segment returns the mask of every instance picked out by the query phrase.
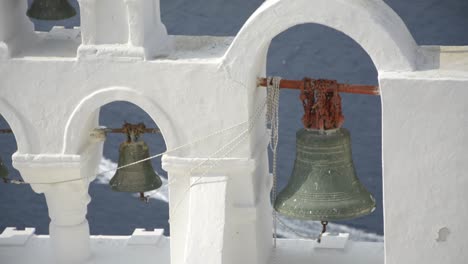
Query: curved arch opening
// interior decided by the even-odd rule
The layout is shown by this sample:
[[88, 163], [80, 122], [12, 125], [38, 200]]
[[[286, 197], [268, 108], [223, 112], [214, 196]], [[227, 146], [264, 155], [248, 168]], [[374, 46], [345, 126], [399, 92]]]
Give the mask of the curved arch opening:
[[344, 33], [362, 46], [370, 56], [374, 64], [379, 71], [399, 71], [412, 70], [416, 68], [417, 45], [400, 17], [386, 4], [382, 1], [375, 1], [371, 3], [367, 1], [353, 1], [317, 0], [312, 6], [308, 0], [297, 0], [293, 4], [285, 0], [272, 0], [263, 4], [249, 19], [236, 37], [226, 53], [225, 62], [229, 69], [231, 78], [248, 82], [253, 81], [245, 78], [250, 71], [255, 71], [258, 63], [263, 63], [264, 53], [274, 37], [292, 27], [306, 23], [314, 23], [330, 27]]
[[168, 117], [168, 114], [154, 102], [139, 92], [127, 87], [109, 87], [94, 92], [82, 99], [71, 115], [66, 125], [62, 152], [66, 154], [74, 154], [81, 153], [89, 142], [89, 132], [99, 124], [99, 110], [102, 106], [112, 102], [121, 101], [125, 101], [137, 105], [147, 113], [154, 120], [158, 120], [159, 127], [161, 131], [161, 135], [169, 148], [174, 146], [174, 143], [177, 139], [177, 131], [173, 129], [171, 121]]
[[[88, 207], [88, 213], [87, 217], [90, 225], [90, 231], [92, 235], [131, 235], [136, 228], [143, 228], [150, 230], [164, 228], [165, 235], [169, 235], [169, 216], [167, 182], [167, 174], [161, 167], [161, 157], [150, 160], [153, 168], [163, 181], [163, 186], [156, 190], [144, 194], [151, 196], [148, 204], [140, 201], [137, 193], [128, 193], [112, 191], [109, 185], [109, 181], [114, 175], [116, 171], [109, 171], [117, 168], [120, 144], [126, 140], [127, 135], [108, 133], [104, 146], [103, 156], [99, 166], [99, 175], [90, 185], [89, 191], [92, 199]], [[100, 108], [99, 119], [99, 125], [111, 128], [121, 128], [124, 122], [135, 123], [143, 122], [147, 128], [158, 128], [155, 122], [143, 109], [132, 103], [124, 101], [115, 101], [105, 104]], [[146, 142], [149, 147], [150, 156], [164, 152], [166, 148], [164, 138], [159, 134], [145, 134], [139, 139]]]
[[[378, 85], [377, 70], [368, 54], [352, 39], [339, 31], [317, 24], [302, 24], [291, 28], [276, 36], [269, 47], [267, 58], [267, 76], [280, 76], [286, 79], [300, 79], [307, 77], [318, 79], [335, 79], [342, 83]], [[341, 94], [345, 122], [343, 126], [351, 132], [352, 154], [357, 176], [366, 189], [371, 192], [376, 199], [376, 210], [370, 215], [346, 221], [332, 222], [329, 227], [329, 232], [344, 232], [351, 233], [351, 239], [370, 241], [383, 241], [382, 165], [381, 136], [381, 106], [380, 97], [376, 96], [349, 94]], [[301, 120], [303, 113], [303, 109], [298, 90], [282, 90], [280, 97], [280, 124], [278, 152], [278, 192], [282, 190], [290, 179], [296, 154], [296, 131], [303, 127]], [[281, 216], [280, 220], [287, 224], [278, 223], [278, 232], [280, 237], [294, 237], [299, 238], [304, 235], [310, 238], [316, 238], [321, 230], [321, 222], [303, 221]]]
[[[32, 227], [36, 228], [36, 234], [49, 234], [49, 219], [48, 210], [44, 194], [37, 194], [31, 189], [30, 185], [24, 184], [19, 185], [13, 184], [6, 184], [0, 179], [0, 210], [3, 214], [0, 218], [0, 234], [8, 227], [15, 227], [19, 229], [23, 229], [27, 227]], [[17, 180], [22, 179], [20, 173], [12, 165], [12, 156], [18, 149], [15, 135], [13, 134], [0, 134], [0, 157], [8, 170], [8, 178]], [[10, 126], [5, 118], [0, 114], [0, 129], [9, 129]]]

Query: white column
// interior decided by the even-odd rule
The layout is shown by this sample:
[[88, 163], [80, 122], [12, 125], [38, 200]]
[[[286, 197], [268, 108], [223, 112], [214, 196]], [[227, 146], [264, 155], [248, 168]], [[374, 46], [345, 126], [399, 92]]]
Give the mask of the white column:
[[51, 220], [49, 228], [51, 244], [55, 260], [59, 263], [84, 263], [90, 258], [91, 252], [90, 248], [89, 227], [86, 217], [87, 211], [87, 206], [90, 201], [87, 185], [81, 181], [74, 182], [55, 184], [45, 191], [45, 195], [49, 211], [49, 216]]
[[97, 25], [96, 8], [96, 0], [78, 0], [80, 7], [80, 12], [81, 26], [80, 24], [82, 40], [82, 45], [92, 45], [96, 44], [96, 29]]
[[211, 263], [216, 264], [226, 263], [263, 264], [271, 250], [271, 223], [259, 223], [257, 219], [271, 218], [271, 209], [268, 198], [271, 183], [258, 174], [264, 174], [264, 170], [257, 170], [257, 165], [266, 167], [267, 163], [258, 164], [257, 159], [243, 158], [213, 158], [209, 159], [197, 158], [185, 158], [164, 156], [162, 160], [163, 168], [169, 173], [170, 211], [171, 235], [171, 264]]
[[31, 184], [32, 189], [36, 192], [45, 194], [49, 215], [51, 220], [49, 228], [50, 238], [50, 253], [56, 263], [63, 264], [79, 264], [86, 263], [91, 256], [89, 224], [86, 219], [87, 207], [91, 199], [88, 193], [89, 182], [94, 179], [98, 163], [97, 158], [102, 150], [102, 144], [94, 144], [80, 155], [56, 154], [23, 154], [15, 153], [13, 156], [13, 166], [19, 170], [24, 180]]
[[144, 15], [143, 0], [124, 0], [127, 7], [128, 24], [129, 28], [128, 33], [129, 31], [129, 44], [136, 47], [144, 47], [144, 38], [145, 30], [144, 19], [145, 19]]
[[187, 238], [185, 246], [185, 253], [184, 264], [200, 263], [209, 264], [218, 264], [223, 263], [224, 239], [226, 224], [226, 206], [227, 200], [226, 193], [227, 181], [228, 177], [224, 176], [196, 176], [191, 178], [189, 210], [189, 219], [187, 233]]

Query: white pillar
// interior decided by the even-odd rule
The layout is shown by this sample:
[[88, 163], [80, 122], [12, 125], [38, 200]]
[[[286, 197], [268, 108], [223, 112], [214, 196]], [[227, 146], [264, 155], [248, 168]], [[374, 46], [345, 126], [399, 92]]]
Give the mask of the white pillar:
[[145, 28], [144, 21], [145, 17], [144, 15], [143, 0], [124, 0], [127, 7], [128, 24], [129, 28], [128, 33], [129, 31], [129, 45], [137, 47], [144, 47], [144, 40]]
[[88, 193], [88, 189], [82, 181], [74, 182], [55, 184], [45, 191], [45, 195], [49, 212], [49, 216], [51, 220], [49, 228], [51, 243], [55, 260], [59, 263], [71, 263], [76, 264], [85, 262], [89, 259], [91, 254], [90, 245], [90, 235], [88, 222], [86, 218], [87, 210], [87, 206], [91, 199]]
[[15, 168], [19, 170], [23, 178], [26, 182], [30, 183], [33, 190], [38, 193], [44, 193], [46, 198], [49, 214], [51, 220], [49, 228], [50, 237], [51, 255], [56, 263], [61, 264], [80, 264], [87, 263], [91, 255], [90, 242], [90, 235], [88, 221], [86, 220], [87, 206], [91, 199], [88, 193], [89, 182], [94, 179], [97, 166], [96, 158], [102, 149], [101, 144], [94, 144], [93, 147], [89, 148], [81, 155], [53, 154], [23, 154], [15, 153], [13, 156], [13, 164]]
[[[225, 263], [264, 264], [271, 250], [272, 235], [271, 230], [271, 221], [259, 222], [264, 219], [271, 219], [271, 208], [269, 204], [269, 191], [272, 183], [264, 177], [268, 175], [266, 162], [259, 162], [260, 155], [253, 159], [247, 158], [213, 158], [209, 159], [197, 158], [185, 158], [164, 156], [162, 160], [163, 168], [169, 173], [170, 189], [171, 257], [171, 264], [212, 263]], [[266, 145], [263, 146], [261, 153], [265, 153]]]
[[96, 0], [78, 0], [80, 7], [80, 13], [81, 25], [80, 25], [82, 40], [82, 45], [92, 45], [96, 44], [96, 29], [97, 25], [96, 8]]
[[184, 264], [200, 263], [211, 264], [216, 264], [223, 263], [223, 253], [226, 216], [226, 204], [227, 200], [226, 196], [227, 176], [196, 176], [191, 178], [190, 198], [189, 207], [189, 217], [187, 237], [187, 241], [185, 245]]

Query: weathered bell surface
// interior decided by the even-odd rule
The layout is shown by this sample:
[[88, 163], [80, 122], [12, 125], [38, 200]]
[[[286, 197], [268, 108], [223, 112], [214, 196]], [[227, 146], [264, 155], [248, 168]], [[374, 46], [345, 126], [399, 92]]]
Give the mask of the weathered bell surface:
[[8, 170], [6, 166], [4, 164], [1, 158], [0, 159], [0, 178], [6, 179], [8, 175]]
[[32, 18], [42, 20], [61, 20], [70, 18], [76, 15], [75, 9], [71, 6], [67, 0], [34, 0], [26, 14]]
[[291, 178], [285, 189], [280, 192], [274, 204], [275, 210], [282, 214], [295, 218], [306, 220], [328, 221], [349, 219], [367, 215], [375, 209], [375, 200], [360, 182], [355, 173], [351, 152], [350, 134], [345, 128], [325, 131], [300, 129], [297, 133], [297, 140], [296, 144], [297, 150], [296, 158]]
[[[160, 177], [155, 172], [151, 164], [150, 160], [146, 160], [146, 161], [133, 165], [119, 169], [110, 181], [110, 185], [113, 191], [126, 192], [142, 193], [159, 188], [162, 184]], [[142, 141], [135, 142], [125, 142], [120, 145], [118, 166], [120, 167], [132, 163], [149, 157], [149, 149], [146, 143]]]

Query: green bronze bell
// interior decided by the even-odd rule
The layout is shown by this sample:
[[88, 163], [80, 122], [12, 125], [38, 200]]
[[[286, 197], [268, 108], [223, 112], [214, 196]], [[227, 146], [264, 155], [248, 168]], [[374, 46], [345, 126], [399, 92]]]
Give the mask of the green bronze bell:
[[4, 164], [1, 158], [0, 159], [0, 178], [1, 178], [5, 181], [6, 181], [8, 174], [8, 170], [6, 166]]
[[61, 20], [70, 18], [76, 15], [75, 9], [71, 6], [67, 0], [34, 0], [26, 14], [32, 18], [42, 20]]
[[296, 153], [296, 158], [292, 175], [285, 189], [281, 191], [276, 199], [274, 206], [275, 210], [282, 214], [298, 219], [322, 221], [325, 226], [328, 221], [349, 219], [367, 215], [375, 209], [375, 200], [357, 178], [352, 160], [350, 136], [348, 130], [342, 128], [326, 131], [301, 129], [297, 132]]
[[[155, 172], [151, 164], [150, 160], [146, 160], [146, 161], [133, 165], [119, 169], [110, 181], [110, 185], [112, 190], [120, 192], [129, 192], [140, 193], [142, 198], [144, 198], [143, 193], [149, 191], [159, 188], [162, 184], [160, 177]], [[120, 144], [118, 167], [119, 167], [145, 159], [149, 157], [149, 149], [146, 143], [142, 141], [128, 141]]]

